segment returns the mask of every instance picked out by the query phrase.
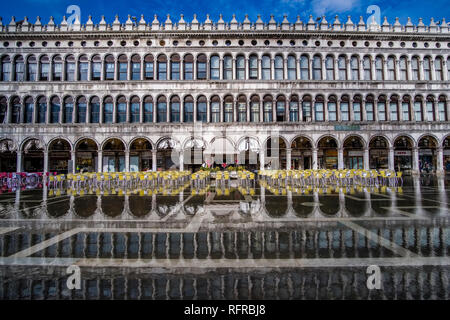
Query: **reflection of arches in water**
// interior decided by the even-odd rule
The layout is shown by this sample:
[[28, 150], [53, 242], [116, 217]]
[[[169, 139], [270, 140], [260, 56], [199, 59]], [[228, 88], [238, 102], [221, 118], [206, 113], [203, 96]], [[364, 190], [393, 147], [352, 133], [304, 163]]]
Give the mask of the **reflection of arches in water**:
[[110, 217], [116, 217], [120, 216], [123, 212], [124, 208], [125, 197], [123, 196], [109, 196], [103, 198], [101, 203], [101, 207], [104, 214]]
[[284, 216], [287, 212], [288, 208], [287, 201], [287, 197], [282, 197], [270, 196], [265, 198], [265, 207], [269, 216], [275, 218]]
[[292, 199], [292, 207], [296, 216], [300, 218], [306, 218], [313, 213], [315, 207], [313, 206], [307, 206], [302, 204], [305, 203], [313, 203], [314, 201], [314, 197], [312, 196], [293, 196]]
[[205, 197], [200, 195], [196, 195], [192, 197], [184, 207], [183, 213], [186, 215], [193, 215], [203, 208]]
[[66, 201], [60, 202], [53, 204], [51, 203], [47, 204], [47, 215], [53, 218], [58, 218], [63, 216], [67, 214], [67, 213], [70, 209], [70, 197], [66, 197]]
[[340, 205], [339, 198], [338, 196], [331, 196], [326, 195], [322, 196], [319, 196], [319, 201], [321, 205], [320, 210], [323, 215], [330, 215], [334, 216], [338, 213], [340, 209]]
[[355, 217], [363, 216], [367, 211], [368, 213], [368, 201], [364, 198], [360, 200], [356, 200], [345, 197], [345, 207], [349, 215]]
[[140, 196], [130, 195], [129, 198], [129, 206], [131, 214], [136, 217], [143, 217], [150, 213], [152, 208], [152, 198], [148, 196]]
[[172, 211], [179, 201], [179, 196], [165, 196], [163, 197], [159, 197], [157, 203], [156, 210], [157, 214], [161, 217], [163, 217], [170, 213]]
[[86, 218], [91, 216], [94, 215], [97, 208], [97, 197], [95, 196], [85, 196], [83, 197], [75, 198], [74, 203], [74, 208], [75, 214], [83, 218]]

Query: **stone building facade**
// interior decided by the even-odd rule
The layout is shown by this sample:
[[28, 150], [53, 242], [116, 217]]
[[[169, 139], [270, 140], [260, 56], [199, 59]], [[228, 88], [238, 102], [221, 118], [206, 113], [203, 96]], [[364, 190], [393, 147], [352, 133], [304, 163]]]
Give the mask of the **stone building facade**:
[[449, 81], [450, 77], [450, 32], [444, 18], [438, 25], [433, 19], [427, 27], [423, 23], [400, 25], [398, 19], [390, 25], [385, 17], [383, 24], [346, 21], [342, 24], [337, 16], [332, 22], [314, 20], [289, 22], [286, 16], [280, 24], [272, 18], [265, 24], [260, 17], [254, 22], [233, 20], [212, 22], [209, 17], [201, 24], [196, 17], [189, 23], [182, 17], [175, 24], [169, 17], [161, 24], [156, 17], [148, 24], [143, 17], [134, 20], [129, 16], [124, 24], [117, 19], [108, 25], [103, 17], [97, 25], [90, 18], [83, 26], [78, 19], [70, 26], [65, 19], [57, 26], [52, 19], [44, 26], [39, 17], [33, 25], [26, 19], [0, 26], [0, 171], [125, 171], [171, 169], [195, 170], [203, 163], [238, 163], [252, 169], [275, 168], [386, 168], [415, 173], [425, 170], [443, 174], [450, 165]]

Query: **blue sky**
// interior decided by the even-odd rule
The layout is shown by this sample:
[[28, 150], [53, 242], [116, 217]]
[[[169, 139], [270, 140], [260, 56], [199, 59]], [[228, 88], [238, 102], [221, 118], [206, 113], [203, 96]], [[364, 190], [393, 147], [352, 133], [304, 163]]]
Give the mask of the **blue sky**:
[[287, 13], [289, 22], [294, 22], [298, 14], [304, 22], [312, 14], [315, 18], [324, 14], [331, 23], [336, 13], [344, 23], [347, 15], [351, 15], [354, 23], [359, 22], [359, 16], [363, 16], [366, 22], [370, 14], [365, 12], [370, 5], [376, 5], [380, 8], [381, 22], [386, 15], [390, 24], [394, 23], [395, 17], [399, 17], [402, 24], [406, 23], [407, 17], [411, 17], [413, 23], [417, 24], [419, 17], [423, 17], [425, 25], [429, 23], [431, 17], [438, 21], [444, 17], [450, 23], [450, 12], [448, 0], [436, 0], [432, 1], [420, 0], [401, 0], [387, 1], [365, 0], [251, 0], [244, 1], [226, 0], [194, 0], [184, 1], [162, 0], [128, 0], [124, 1], [86, 0], [15, 0], [13, 1], [3, 1], [0, 15], [3, 19], [3, 24], [9, 23], [12, 15], [16, 16], [16, 20], [22, 20], [24, 16], [28, 16], [30, 21], [34, 23], [37, 15], [41, 16], [42, 23], [47, 23], [50, 16], [55, 16], [55, 22], [59, 24], [63, 15], [69, 17], [72, 12], [66, 13], [68, 6], [77, 4], [81, 10], [81, 22], [85, 24], [88, 15], [92, 15], [94, 23], [98, 23], [101, 15], [105, 15], [106, 21], [110, 24], [114, 19], [115, 14], [119, 14], [120, 21], [124, 22], [128, 14], [139, 17], [143, 13], [147, 22], [152, 21], [154, 13], [158, 15], [160, 23], [165, 21], [167, 13], [171, 15], [172, 22], [178, 22], [180, 14], [184, 14], [185, 19], [188, 23], [196, 12], [199, 22], [205, 21], [206, 14], [210, 14], [212, 20], [217, 21], [220, 13], [222, 13], [225, 21], [229, 21], [234, 13], [238, 21], [242, 21], [247, 13], [252, 22], [256, 20], [257, 14], [261, 14], [263, 21], [267, 22], [270, 18], [270, 14], [274, 14], [276, 20], [281, 22], [283, 15]]

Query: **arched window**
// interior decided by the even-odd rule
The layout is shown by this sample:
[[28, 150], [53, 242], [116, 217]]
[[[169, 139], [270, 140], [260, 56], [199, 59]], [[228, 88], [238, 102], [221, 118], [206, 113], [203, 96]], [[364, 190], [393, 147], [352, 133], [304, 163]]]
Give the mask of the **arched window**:
[[100, 121], [100, 99], [96, 96], [95, 96], [90, 99], [90, 122], [93, 123], [99, 123]]
[[202, 96], [198, 98], [197, 103], [197, 121], [202, 122], [207, 122], [207, 100], [205, 96]]
[[101, 80], [101, 59], [99, 55], [96, 55], [92, 57], [91, 64], [91, 80], [97, 80], [95, 81]]
[[184, 117], [184, 122], [191, 123], [194, 121], [194, 101], [192, 96], [188, 96], [184, 98], [184, 112], [183, 119]]
[[298, 122], [299, 120], [299, 103], [298, 96], [296, 95], [292, 95], [290, 100], [289, 107], [289, 121], [292, 122]]
[[402, 56], [401, 58], [400, 56], [399, 64], [400, 80], [404, 80], [403, 81], [407, 80], [407, 61], [406, 57]]
[[329, 54], [326, 58], [325, 64], [326, 70], [326, 79], [329, 80], [335, 80], [334, 75], [334, 60], [332, 56], [330, 55]]
[[413, 80], [419, 80], [419, 61], [418, 57], [413, 57], [411, 61], [412, 79]]
[[76, 123], [86, 123], [86, 117], [87, 105], [87, 101], [85, 97], [80, 97], [79, 99], [78, 97], [76, 108], [77, 112]]
[[220, 122], [220, 99], [218, 96], [214, 96], [211, 100], [211, 122], [216, 123]]
[[28, 57], [27, 62], [27, 80], [30, 81], [36, 81], [37, 79], [37, 61], [34, 55], [32, 55]]
[[251, 99], [250, 106], [251, 110], [250, 111], [250, 121], [253, 122], [260, 122], [260, 103], [259, 98], [257, 95], [253, 95]]
[[21, 107], [20, 98], [18, 97], [14, 97], [11, 102], [12, 112], [11, 119], [11, 123], [20, 123], [20, 117]]
[[123, 54], [118, 57], [118, 80], [123, 81], [127, 80], [128, 66], [128, 60], [126, 55]]
[[157, 63], [158, 80], [167, 80], [167, 59], [165, 55], [163, 54], [162, 54], [158, 56]]
[[136, 54], [132, 56], [131, 61], [131, 80], [141, 80], [141, 57], [137, 54]]
[[51, 99], [50, 114], [50, 123], [59, 123], [60, 108], [61, 108], [60, 100], [58, 97], [54, 97]]
[[374, 121], [374, 99], [372, 95], [368, 95], [366, 98], [365, 104], [366, 114], [366, 120], [369, 121]]
[[356, 95], [353, 100], [353, 120], [356, 121], [362, 121], [362, 115], [361, 100], [362, 102], [361, 96], [357, 95]]
[[269, 56], [268, 55], [264, 55], [262, 58], [262, 79], [265, 80], [270, 80], [271, 78], [271, 68], [270, 63], [271, 65], [271, 60]]
[[114, 80], [115, 70], [115, 60], [113, 56], [114, 55], [107, 55], [105, 58], [105, 80]]
[[427, 121], [435, 121], [435, 109], [434, 98], [431, 96], [427, 98], [426, 103], [427, 117]]
[[37, 103], [37, 123], [46, 123], [47, 104], [47, 102], [46, 97], [44, 97], [42, 96], [38, 98]]
[[50, 61], [47, 55], [45, 55], [40, 58], [40, 69], [39, 74], [40, 72], [39, 80], [42, 81], [48, 81], [49, 79], [50, 65]]
[[25, 69], [24, 64], [24, 60], [23, 56], [20, 55], [15, 58], [15, 65], [14, 80], [17, 81], [23, 81], [25, 80], [24, 73]]
[[52, 77], [53, 81], [61, 81], [62, 79], [62, 59], [60, 55], [56, 55], [58, 56], [53, 57], [52, 72]]
[[302, 55], [300, 58], [300, 74], [301, 80], [308, 80], [309, 78], [309, 59], [306, 55]]
[[284, 78], [284, 65], [283, 67], [284, 62], [283, 57], [280, 55], [276, 55], [275, 58], [274, 64], [275, 76], [275, 80], [283, 80]]
[[6, 97], [0, 97], [0, 124], [1, 124], [6, 122], [7, 108], [7, 101]]
[[286, 121], [286, 100], [284, 96], [280, 96], [277, 98], [276, 105], [276, 121], [278, 122], [282, 122]]
[[321, 57], [317, 55], [315, 55], [313, 59], [313, 66], [312, 64], [313, 72], [313, 80], [322, 80], [322, 66]]
[[335, 96], [330, 96], [328, 102], [328, 121], [337, 121], [337, 100]]
[[1, 60], [1, 81], [10, 81], [11, 79], [11, 61], [9, 56], [4, 56]]
[[387, 60], [387, 80], [396, 80], [395, 73], [395, 59], [393, 56], [389, 56]]
[[112, 97], [107, 97], [104, 99], [103, 114], [103, 122], [106, 123], [113, 123], [113, 119], [114, 105]]
[[207, 58], [205, 54], [201, 54], [197, 56], [197, 79], [200, 80], [205, 80], [207, 77]]
[[448, 121], [447, 112], [446, 113], [447, 108], [446, 104], [446, 100], [445, 96], [441, 96], [440, 98], [439, 96], [438, 107], [439, 121]]
[[414, 103], [414, 111], [415, 121], [419, 121], [420, 122], [424, 120], [423, 113], [422, 98], [419, 96], [415, 98]]
[[33, 115], [34, 105], [32, 97], [27, 97], [25, 100], [24, 118], [24, 122], [27, 123], [33, 123]]
[[180, 80], [180, 56], [177, 54], [173, 54], [171, 57], [171, 80]]
[[435, 76], [436, 80], [440, 81], [444, 80], [443, 75], [443, 71], [442, 64], [443, 61], [441, 57], [437, 57], [434, 61], [435, 72]]
[[359, 80], [359, 74], [358, 59], [356, 56], [352, 56], [350, 61], [350, 65], [351, 69], [352, 80]]
[[410, 100], [409, 96], [404, 96], [403, 100], [402, 101], [402, 120], [405, 121], [411, 121], [410, 103], [411, 99]]
[[240, 96], [239, 96], [237, 105], [238, 117], [238, 122], [247, 122], [247, 110], [246, 97], [242, 95]]
[[249, 78], [252, 79], [258, 79], [258, 58], [256, 55], [252, 54], [249, 58]]
[[273, 122], [273, 100], [271, 96], [269, 95], [268, 95], [264, 97], [263, 102], [263, 107], [264, 119], [263, 117], [264, 122]]
[[87, 81], [88, 79], [88, 70], [89, 66], [88, 59], [86, 55], [81, 55], [83, 56], [80, 56], [78, 61], [79, 65], [78, 72], [79, 72], [78, 79], [80, 81]]
[[73, 122], [73, 118], [74, 102], [73, 98], [69, 96], [69, 97], [64, 98], [64, 105], [63, 103], [64, 110], [62, 122], [65, 123], [71, 123]]
[[429, 57], [425, 57], [423, 61], [424, 79], [425, 80], [430, 81], [428, 80], [432, 80], [431, 73], [431, 59]]
[[192, 55], [191, 54], [187, 54], [184, 58], [184, 80], [193, 80], [193, 62], [194, 60]]
[[134, 95], [131, 99], [130, 106], [130, 111], [131, 115], [130, 122], [133, 123], [139, 123], [140, 121], [140, 101], [139, 97], [135, 96]]
[[385, 121], [387, 120], [386, 111], [386, 97], [383, 95], [382, 95], [378, 97], [377, 106], [377, 111], [378, 121]]
[[340, 116], [341, 116], [340, 120], [343, 121], [350, 121], [349, 108], [349, 97], [346, 95], [345, 95], [341, 97], [340, 108]]
[[390, 120], [393, 121], [397, 121], [399, 120], [398, 111], [398, 96], [394, 95], [393, 95], [390, 100]]
[[370, 57], [366, 56], [363, 59], [363, 64], [364, 76], [364, 80], [371, 80], [371, 61]]
[[128, 122], [127, 115], [127, 102], [125, 97], [124, 96], [120, 96], [117, 100], [117, 123], [123, 123]]
[[219, 80], [220, 78], [220, 60], [219, 56], [215, 55], [213, 55], [210, 60], [210, 79], [213, 80]]
[[231, 96], [227, 96], [224, 100], [224, 107], [223, 105], [224, 111], [224, 122], [233, 122], [233, 97]]
[[150, 96], [146, 96], [144, 99], [144, 117], [143, 122], [145, 123], [149, 123], [153, 122], [153, 98]]
[[150, 54], [149, 54], [144, 57], [144, 76], [145, 80], [153, 80], [154, 78], [154, 60], [152, 55]]
[[165, 122], [167, 122], [167, 104], [166, 99], [164, 96], [160, 96], [157, 100], [157, 119], [156, 119], [158, 123]]
[[302, 106], [302, 118], [304, 122], [311, 122], [312, 120], [312, 100], [310, 96], [305, 96], [303, 97]]
[[384, 79], [383, 76], [383, 59], [381, 56], [377, 56], [375, 60], [376, 79], [377, 80], [379, 81]]
[[319, 96], [316, 97], [314, 109], [315, 111], [315, 121], [324, 121], [324, 101], [323, 97], [319, 95]]
[[338, 66], [339, 80], [347, 80], [346, 60], [346, 57], [344, 56], [339, 56], [338, 61]]
[[244, 80], [245, 78], [245, 57], [242, 55], [238, 55], [236, 59], [236, 79], [239, 80]]

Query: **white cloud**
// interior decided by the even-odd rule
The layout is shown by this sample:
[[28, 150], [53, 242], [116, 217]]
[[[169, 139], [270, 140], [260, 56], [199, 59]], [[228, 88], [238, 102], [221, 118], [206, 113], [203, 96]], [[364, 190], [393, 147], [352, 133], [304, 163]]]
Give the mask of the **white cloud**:
[[359, 0], [313, 0], [312, 5], [313, 12], [317, 15], [322, 15], [331, 12], [335, 13], [348, 11], [358, 4]]

